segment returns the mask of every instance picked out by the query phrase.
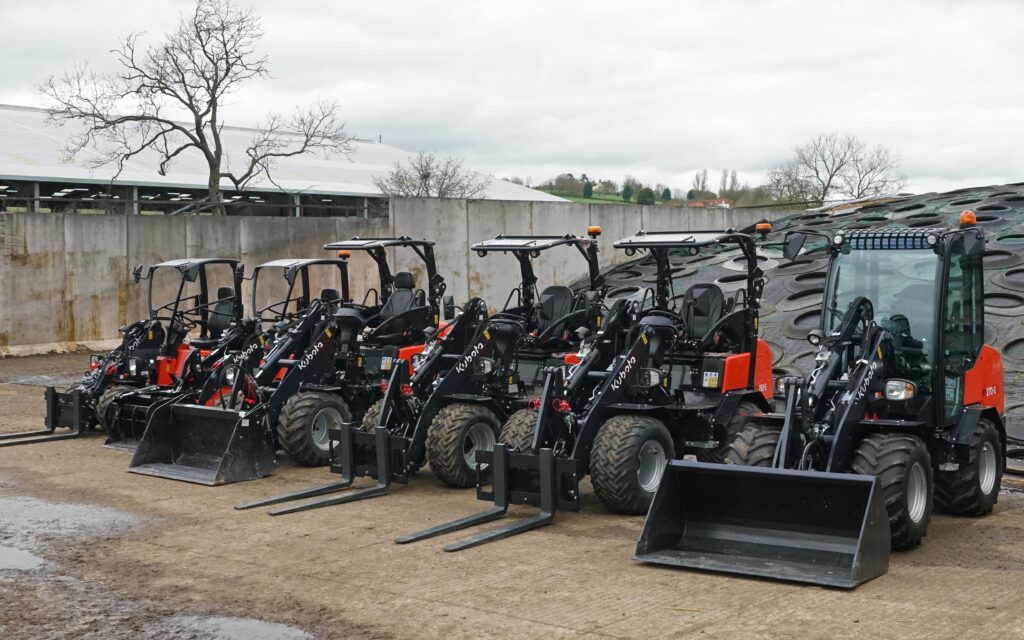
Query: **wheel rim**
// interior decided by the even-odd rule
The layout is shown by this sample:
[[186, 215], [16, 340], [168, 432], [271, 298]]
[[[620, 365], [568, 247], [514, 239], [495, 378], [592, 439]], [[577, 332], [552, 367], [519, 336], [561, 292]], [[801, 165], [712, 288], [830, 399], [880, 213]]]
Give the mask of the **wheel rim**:
[[472, 425], [467, 432], [463, 444], [463, 453], [466, 464], [472, 469], [476, 469], [476, 452], [479, 450], [492, 450], [496, 440], [493, 429], [486, 423], [480, 422]]
[[340, 428], [343, 422], [342, 416], [339, 410], [333, 407], [326, 407], [319, 410], [315, 415], [313, 419], [311, 433], [314, 444], [321, 450], [325, 451], [329, 449], [329, 430]]
[[638, 457], [637, 476], [640, 487], [646, 492], [651, 493], [656, 490], [665, 467], [667, 456], [664, 448], [659, 441], [652, 439], [645, 442], [640, 449]]
[[985, 442], [982, 447], [979, 457], [978, 464], [978, 474], [982, 493], [986, 495], [990, 495], [995, 488], [998, 465], [995, 450], [990, 442]]
[[927, 475], [923, 465], [919, 462], [915, 462], [911, 468], [908, 480], [907, 493], [908, 511], [910, 519], [916, 523], [921, 521], [925, 513], [928, 498]]

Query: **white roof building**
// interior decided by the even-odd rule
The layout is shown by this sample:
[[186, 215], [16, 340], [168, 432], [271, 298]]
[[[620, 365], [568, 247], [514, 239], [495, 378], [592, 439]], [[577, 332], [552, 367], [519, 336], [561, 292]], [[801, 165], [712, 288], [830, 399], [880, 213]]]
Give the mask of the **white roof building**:
[[[90, 168], [87, 163], [93, 152], [87, 149], [69, 162], [64, 162], [66, 141], [78, 125], [73, 123], [62, 127], [47, 125], [45, 109], [0, 104], [0, 181], [17, 181], [25, 183], [54, 183], [110, 186], [115, 167]], [[382, 176], [415, 153], [374, 141], [356, 140], [349, 156], [336, 154], [326, 158], [321, 152], [280, 159], [274, 164], [273, 179], [277, 186], [261, 176], [246, 187], [246, 194], [257, 192], [280, 194], [284, 192], [306, 196], [340, 196], [362, 198], [379, 198], [383, 195], [374, 183], [373, 176]], [[114, 185], [120, 187], [147, 187], [161, 189], [165, 200], [168, 189], [206, 189], [207, 167], [198, 151], [190, 150], [175, 159], [165, 176], [157, 171], [159, 156], [155, 152], [145, 151], [129, 160]], [[509, 200], [562, 201], [556, 196], [492, 177], [486, 195], [486, 199]], [[240, 170], [245, 158], [244, 150], [252, 137], [254, 129], [225, 126], [222, 136], [227, 152], [227, 168]], [[238, 166], [232, 166], [231, 158], [238, 158]], [[227, 190], [232, 186], [226, 181], [221, 185]], [[35, 198], [41, 196], [36, 186]]]

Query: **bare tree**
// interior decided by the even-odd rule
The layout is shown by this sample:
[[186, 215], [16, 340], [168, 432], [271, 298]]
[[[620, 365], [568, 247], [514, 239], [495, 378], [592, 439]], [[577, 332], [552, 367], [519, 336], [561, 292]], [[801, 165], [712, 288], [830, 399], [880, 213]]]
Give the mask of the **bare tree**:
[[692, 185], [692, 191], [696, 193], [706, 193], [709, 191], [708, 174], [707, 168], [696, 172]]
[[439, 159], [432, 153], [421, 152], [402, 163], [396, 162], [392, 170], [384, 177], [376, 176], [373, 181], [385, 196], [454, 198], [478, 198], [485, 195], [490, 182], [490, 178], [464, 169], [462, 162], [451, 157]]
[[84, 123], [86, 129], [70, 138], [66, 149], [68, 159], [91, 147], [97, 154], [86, 162], [92, 167], [116, 165], [115, 181], [128, 160], [148, 149], [159, 153], [159, 172], [164, 175], [177, 156], [194, 149], [202, 154], [208, 166], [209, 206], [216, 214], [226, 213], [220, 185], [226, 179], [239, 191], [262, 175], [273, 183], [271, 173], [276, 160], [309, 152], [350, 153], [352, 139], [338, 118], [338, 104], [324, 100], [296, 110], [289, 117], [271, 113], [256, 130], [244, 151], [245, 157], [236, 171], [230, 165], [222, 138], [224, 99], [249, 80], [269, 77], [268, 57], [257, 54], [256, 47], [263, 34], [259, 19], [249, 8], [235, 6], [228, 0], [199, 0], [192, 14], [182, 16], [175, 30], [154, 47], [142, 48], [140, 33], [129, 34], [113, 52], [122, 70], [116, 74], [94, 73], [84, 63], [58, 77], [49, 77], [40, 90], [56, 104], [49, 119], [59, 125], [74, 121]]
[[907, 178], [899, 170], [900, 156], [879, 145], [869, 150], [859, 141], [858, 149], [843, 175], [843, 193], [851, 198], [860, 198], [882, 194], [896, 194], [906, 186]]
[[793, 159], [772, 168], [769, 174], [768, 190], [778, 201], [795, 202], [824, 203], [837, 197], [856, 198], [900, 191], [907, 179], [899, 173], [900, 156], [879, 145], [870, 149], [858, 137], [851, 135], [840, 136], [835, 132], [815, 135], [808, 143], [795, 149]]

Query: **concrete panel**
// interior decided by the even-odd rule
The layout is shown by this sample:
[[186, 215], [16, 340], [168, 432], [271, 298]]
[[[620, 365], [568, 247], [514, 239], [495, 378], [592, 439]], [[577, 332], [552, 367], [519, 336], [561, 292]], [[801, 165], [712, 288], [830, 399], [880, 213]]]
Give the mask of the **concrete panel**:
[[[533, 233], [532, 214], [530, 202], [490, 201], [474, 201], [469, 203], [468, 230], [468, 240], [459, 254], [468, 261], [469, 287], [468, 296], [479, 296], [484, 298], [492, 310], [501, 310], [512, 289], [522, 285], [518, 260], [510, 255], [500, 254], [490, 254], [482, 258], [466, 249], [470, 244], [495, 237], [499, 234], [512, 235], [528, 235]], [[458, 249], [452, 248], [453, 253]]]
[[[379, 290], [379, 278], [376, 265], [365, 252], [354, 252], [349, 261], [349, 276], [351, 296], [357, 301], [362, 302], [370, 289]], [[365, 219], [348, 217], [335, 219], [336, 227], [334, 240], [341, 240], [350, 239], [357, 236], [365, 238], [376, 237], [389, 237], [393, 235], [390, 226], [390, 220], [386, 218], [373, 218]]]
[[11, 346], [62, 342], [66, 329], [65, 298], [64, 223], [62, 214], [0, 214], [0, 275], [0, 354]]
[[62, 339], [71, 342], [110, 339], [118, 336], [118, 329], [123, 323], [119, 320], [127, 315], [129, 285], [126, 250], [127, 240], [127, 217], [120, 215], [64, 215], [65, 282], [66, 302], [63, 308], [65, 313], [65, 328]]
[[702, 219], [695, 219], [693, 213], [700, 210], [668, 207], [644, 206], [643, 214], [644, 229], [648, 231], [686, 231], [704, 228]]
[[[467, 201], [460, 199], [398, 199], [391, 204], [393, 232], [396, 236], [406, 235], [417, 239], [426, 238], [435, 242], [434, 251], [438, 272], [445, 278], [447, 293], [455, 298], [457, 305], [467, 300], [471, 273], [467, 267]], [[415, 275], [418, 288], [426, 285], [426, 275], [421, 261], [410, 249], [396, 251], [392, 259], [395, 271], [402, 270], [410, 271]], [[477, 204], [472, 201], [469, 206]]]
[[230, 217], [195, 216], [188, 216], [184, 218], [186, 222], [186, 257], [193, 258], [238, 258], [240, 254], [240, 226], [251, 218]]
[[[147, 294], [149, 283], [144, 281], [137, 284], [132, 281], [130, 275], [135, 265], [141, 264], [146, 267], [162, 261], [187, 257], [186, 242], [187, 216], [126, 216], [127, 237], [126, 264], [126, 272], [121, 276], [127, 287], [128, 300], [126, 317], [121, 319], [121, 324], [126, 324], [148, 316]], [[169, 278], [160, 278], [154, 285], [154, 301], [169, 300], [175, 295]]]
[[[288, 218], [251, 217], [245, 219], [239, 229], [239, 245], [240, 257], [247, 269], [247, 273], [251, 274], [254, 268], [260, 264], [281, 258], [292, 257], [306, 257], [292, 255], [291, 242], [290, 223], [302, 219]], [[260, 291], [257, 300], [259, 306], [265, 306], [269, 301], [282, 298], [288, 289], [283, 278], [268, 274], [267, 278], [261, 277], [259, 283]], [[252, 293], [252, 281], [246, 281], [243, 286], [243, 294], [247, 307], [251, 307]], [[319, 248], [315, 256], [322, 252]]]
[[[531, 205], [533, 234], [538, 235], [555, 235], [560, 236], [569, 233], [579, 236], [585, 236], [590, 222], [589, 206], [584, 204], [570, 203], [544, 203], [536, 202]], [[540, 257], [534, 260], [534, 269], [538, 279], [538, 286], [541, 291], [548, 285], [567, 285], [587, 274], [587, 264], [575, 247], [560, 247], [542, 253]]]

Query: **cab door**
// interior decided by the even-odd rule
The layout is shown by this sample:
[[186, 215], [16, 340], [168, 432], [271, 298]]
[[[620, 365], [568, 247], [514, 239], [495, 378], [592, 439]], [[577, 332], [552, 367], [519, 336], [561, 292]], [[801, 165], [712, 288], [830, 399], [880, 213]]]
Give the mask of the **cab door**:
[[969, 373], [978, 362], [984, 342], [983, 265], [981, 251], [966, 251], [963, 234], [957, 234], [949, 244], [943, 282], [944, 290], [937, 320], [939, 345], [937, 351], [940, 355], [937, 376], [944, 383], [936, 389], [941, 393], [940, 412], [941, 424], [949, 425], [956, 422], [965, 403], [965, 391], [968, 396], [976, 395], [967, 389]]

